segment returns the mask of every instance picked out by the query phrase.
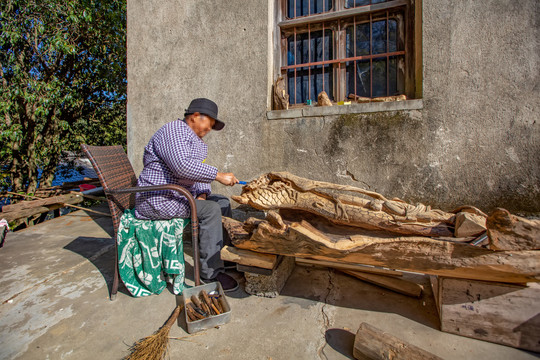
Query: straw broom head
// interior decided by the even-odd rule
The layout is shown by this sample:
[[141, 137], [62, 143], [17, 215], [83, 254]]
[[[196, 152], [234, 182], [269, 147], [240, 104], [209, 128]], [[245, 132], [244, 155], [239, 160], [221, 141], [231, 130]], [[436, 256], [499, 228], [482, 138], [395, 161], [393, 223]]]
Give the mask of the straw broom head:
[[157, 331], [153, 334], [138, 341], [130, 348], [131, 353], [124, 360], [160, 360], [164, 358], [168, 349], [168, 336], [171, 327], [178, 317], [184, 305], [178, 305], [175, 309], [165, 324]]

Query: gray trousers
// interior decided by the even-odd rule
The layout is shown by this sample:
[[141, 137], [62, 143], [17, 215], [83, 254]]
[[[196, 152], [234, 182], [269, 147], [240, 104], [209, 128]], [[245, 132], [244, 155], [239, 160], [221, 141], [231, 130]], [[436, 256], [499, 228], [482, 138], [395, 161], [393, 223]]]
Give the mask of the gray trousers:
[[224, 271], [224, 264], [220, 257], [220, 251], [224, 244], [224, 234], [221, 216], [233, 217], [229, 199], [224, 196], [216, 194], [212, 194], [205, 200], [195, 200], [199, 225], [200, 270], [200, 276], [204, 279], [213, 279], [219, 273]]

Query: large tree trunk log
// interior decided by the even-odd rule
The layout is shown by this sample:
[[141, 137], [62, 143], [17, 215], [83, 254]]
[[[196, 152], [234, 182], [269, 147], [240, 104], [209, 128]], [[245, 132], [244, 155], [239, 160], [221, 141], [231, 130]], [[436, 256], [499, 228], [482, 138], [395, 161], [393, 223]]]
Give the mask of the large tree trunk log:
[[[389, 200], [380, 194], [359, 188], [301, 178], [286, 172], [275, 172], [266, 174], [244, 186], [241, 195], [231, 197], [236, 201], [242, 204], [247, 204], [261, 210], [272, 210], [289, 209], [306, 211], [323, 217], [338, 225], [354, 226], [366, 229], [387, 231], [400, 234], [411, 235], [436, 236], [454, 236], [454, 230], [455, 214], [433, 209], [422, 204], [414, 205], [408, 204], [398, 199]], [[373, 198], [370, 200], [343, 192], [352, 192]]]
[[507, 210], [499, 208], [489, 215], [487, 222], [489, 242], [492, 249], [503, 250], [531, 250], [540, 249], [540, 220], [530, 220], [510, 214]]
[[[495, 251], [455, 242], [441, 241], [425, 237], [411, 236], [392, 236], [387, 234], [355, 229], [329, 229], [335, 232], [326, 232], [327, 228], [323, 222], [287, 222], [285, 229], [276, 228], [264, 220], [248, 220], [246, 227], [253, 230], [253, 235], [242, 229], [242, 223], [229, 219], [225, 219], [226, 229], [235, 229], [236, 233], [229, 233], [234, 246], [259, 252], [300, 257], [306, 257], [322, 260], [371, 265], [435, 275], [460, 278], [515, 283], [523, 283], [540, 280], [540, 251], [522, 251], [518, 252], [502, 251]], [[315, 225], [324, 230], [318, 230]]]

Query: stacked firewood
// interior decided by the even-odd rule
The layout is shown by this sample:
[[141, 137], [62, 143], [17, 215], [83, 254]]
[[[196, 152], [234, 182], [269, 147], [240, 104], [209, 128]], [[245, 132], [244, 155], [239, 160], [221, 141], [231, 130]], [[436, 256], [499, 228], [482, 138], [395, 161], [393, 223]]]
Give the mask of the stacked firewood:
[[220, 315], [226, 312], [226, 308], [223, 303], [223, 296], [214, 291], [209, 294], [205, 290], [201, 290], [198, 296], [192, 295], [188, 301], [186, 301], [186, 311], [189, 321], [195, 321], [204, 319], [213, 316]]

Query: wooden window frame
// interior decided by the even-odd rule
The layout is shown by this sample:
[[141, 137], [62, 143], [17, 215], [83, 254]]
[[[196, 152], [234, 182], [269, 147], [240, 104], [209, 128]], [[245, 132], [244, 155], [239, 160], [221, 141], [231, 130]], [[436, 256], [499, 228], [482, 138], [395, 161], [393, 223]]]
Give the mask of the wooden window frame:
[[[347, 61], [357, 60], [361, 57], [346, 58], [346, 27], [341, 28], [340, 24], [345, 23], [347, 19], [355, 19], [360, 16], [378, 15], [382, 12], [388, 12], [399, 10], [404, 14], [403, 29], [404, 46], [403, 51], [398, 54], [404, 57], [405, 67], [403, 75], [403, 93], [410, 99], [418, 99], [422, 97], [422, 68], [421, 35], [421, 0], [397, 0], [351, 8], [345, 8], [346, 0], [326, 0], [334, 2], [331, 10], [323, 13], [303, 16], [291, 19], [287, 18], [287, 0], [279, 0], [279, 9], [277, 26], [280, 42], [278, 47], [280, 50], [279, 63], [277, 68], [282, 77], [287, 80], [287, 70], [299, 66], [295, 65], [288, 65], [287, 58], [287, 37], [295, 33], [300, 33], [308, 30], [312, 32], [318, 29], [328, 28], [326, 24], [331, 24], [335, 27], [333, 39], [334, 45], [334, 54], [333, 59], [319, 63], [302, 63], [303, 67], [325, 64], [333, 64], [333, 84], [334, 102], [348, 101], [347, 87], [346, 66]], [[361, 58], [366, 59], [392, 56], [394, 54], [371, 54]], [[291, 107], [302, 107], [307, 104], [294, 104], [291, 98]], [[289, 94], [294, 94], [287, 89]]]

